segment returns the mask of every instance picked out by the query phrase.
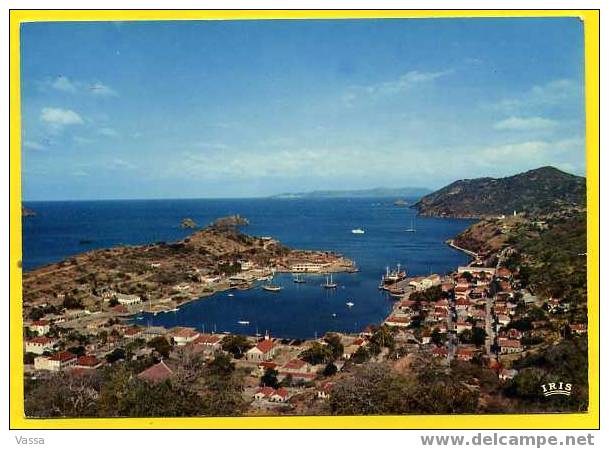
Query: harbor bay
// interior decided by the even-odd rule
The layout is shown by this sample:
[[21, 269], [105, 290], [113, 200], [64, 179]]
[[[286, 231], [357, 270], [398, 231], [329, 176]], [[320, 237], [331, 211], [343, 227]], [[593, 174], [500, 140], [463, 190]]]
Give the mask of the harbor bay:
[[[283, 288], [277, 292], [264, 291], [260, 281], [250, 289], [225, 291], [183, 304], [177, 310], [154, 314], [145, 311], [131, 319], [136, 324], [168, 327], [187, 326], [210, 332], [227, 332], [253, 335], [268, 332], [280, 338], [313, 338], [329, 331], [358, 332], [368, 325], [381, 323], [391, 311], [394, 300], [378, 288], [380, 278], [387, 266], [395, 267], [399, 262], [409, 276], [449, 272], [470, 259], [467, 255], [448, 246], [445, 242], [469, 226], [473, 220], [415, 217], [415, 210], [395, 205], [391, 198], [336, 199], [244, 199], [65, 202], [26, 203], [37, 214], [24, 222], [24, 267], [26, 271], [90, 250], [123, 245], [139, 245], [162, 241], [170, 242], [187, 237], [193, 230], [180, 228], [180, 223], [186, 216], [202, 227], [221, 216], [237, 214], [247, 218], [250, 224], [242, 229], [248, 235], [269, 236], [292, 248], [319, 249], [337, 252], [354, 261], [359, 270], [355, 273], [338, 273], [334, 275], [335, 289], [325, 289], [322, 285], [327, 282], [325, 275], [308, 274], [301, 276], [303, 283], [295, 283], [292, 274], [277, 273], [273, 281]], [[352, 233], [353, 229], [361, 229], [365, 233]]]

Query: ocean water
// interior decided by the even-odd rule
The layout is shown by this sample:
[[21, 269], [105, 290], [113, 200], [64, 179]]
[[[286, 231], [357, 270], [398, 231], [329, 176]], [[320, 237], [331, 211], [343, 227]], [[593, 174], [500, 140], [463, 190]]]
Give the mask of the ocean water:
[[[253, 334], [268, 331], [277, 337], [308, 338], [330, 331], [357, 332], [368, 325], [381, 322], [391, 309], [392, 299], [377, 288], [386, 266], [401, 263], [410, 275], [447, 272], [468, 261], [467, 256], [447, 246], [445, 240], [456, 235], [473, 222], [468, 220], [415, 217], [415, 210], [393, 205], [393, 199], [371, 198], [349, 199], [282, 200], [278, 199], [232, 199], [42, 202], [29, 202], [24, 205], [36, 211], [37, 215], [23, 219], [23, 268], [30, 270], [85, 251], [122, 244], [141, 244], [159, 241], [173, 241], [183, 238], [193, 231], [179, 228], [180, 221], [188, 216], [202, 226], [221, 216], [240, 214], [250, 220], [250, 225], [242, 229], [248, 234], [273, 236], [292, 248], [330, 250], [337, 251], [354, 260], [360, 269], [359, 273], [334, 275], [338, 287], [335, 291], [322, 288], [323, 276], [305, 276], [306, 284], [294, 284], [291, 275], [277, 275], [275, 281], [284, 287], [280, 293], [266, 292], [260, 288], [244, 291], [223, 292], [182, 306], [178, 311], [153, 315], [145, 314], [134, 323], [168, 326], [192, 326], [207, 331]], [[365, 234], [357, 235], [350, 233], [353, 228], [364, 228]], [[414, 220], [416, 232], [406, 232]], [[250, 325], [241, 325], [238, 321], [249, 321]], [[354, 302], [354, 307], [348, 308], [346, 302]]]

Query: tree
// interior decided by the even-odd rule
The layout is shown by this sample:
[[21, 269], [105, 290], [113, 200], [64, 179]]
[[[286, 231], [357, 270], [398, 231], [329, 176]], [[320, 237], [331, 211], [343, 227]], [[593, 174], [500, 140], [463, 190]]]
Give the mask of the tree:
[[222, 348], [223, 350], [231, 353], [235, 358], [240, 359], [253, 345], [245, 336], [239, 335], [227, 335], [222, 341]]
[[275, 388], [279, 387], [279, 383], [277, 378], [278, 374], [278, 371], [272, 368], [267, 368], [264, 373], [260, 380], [260, 385]]
[[338, 369], [334, 363], [328, 363], [325, 367], [323, 371], [323, 375], [327, 377], [329, 377], [334, 375], [337, 373]]
[[121, 348], [116, 348], [110, 353], [106, 355], [106, 361], [111, 364], [117, 361], [125, 358], [126, 354], [125, 355], [125, 350]]
[[82, 309], [83, 305], [81, 299], [74, 296], [70, 294], [67, 294], [62, 302], [62, 306], [67, 309]]
[[171, 351], [172, 347], [168, 340], [163, 336], [157, 336], [148, 342], [147, 345], [148, 347], [152, 348], [164, 358], [168, 358]]
[[325, 335], [324, 340], [328, 345], [332, 352], [333, 359], [337, 359], [341, 357], [344, 351], [344, 345], [342, 344], [340, 336], [336, 334], [330, 333]]
[[231, 362], [231, 357], [223, 353], [218, 353], [214, 358], [214, 359], [207, 363], [207, 369], [209, 374], [214, 375], [221, 376], [225, 376], [229, 375], [233, 373], [235, 369], [235, 364]]
[[468, 344], [472, 342], [472, 330], [468, 329], [464, 329], [459, 335], [459, 340], [461, 343]]
[[431, 342], [435, 344], [437, 346], [443, 346], [446, 340], [446, 334], [440, 332], [438, 328], [435, 328], [431, 334]]
[[324, 345], [314, 341], [310, 348], [302, 352], [299, 356], [301, 359], [313, 365], [325, 363], [333, 359], [333, 352], [329, 345]]
[[370, 339], [371, 343], [376, 344], [379, 348], [386, 347], [392, 349], [395, 345], [395, 341], [394, 337], [393, 332], [388, 326], [382, 326], [374, 333]]
[[487, 335], [485, 330], [479, 327], [474, 327], [472, 331], [471, 340], [472, 343], [479, 347], [485, 344], [486, 335]]
[[25, 414], [29, 417], [75, 417], [79, 418], [97, 416], [97, 399], [100, 386], [98, 376], [73, 376], [62, 373], [53, 375], [46, 380], [26, 380], [25, 389]]
[[357, 364], [362, 364], [369, 360], [370, 358], [370, 354], [368, 350], [364, 346], [360, 346], [352, 356], [350, 360], [354, 363]]

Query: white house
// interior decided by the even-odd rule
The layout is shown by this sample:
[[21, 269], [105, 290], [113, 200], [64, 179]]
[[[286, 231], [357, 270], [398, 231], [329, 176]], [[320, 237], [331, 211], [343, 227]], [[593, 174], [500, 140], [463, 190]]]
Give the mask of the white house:
[[62, 352], [59, 352], [50, 356], [39, 356], [34, 359], [34, 366], [37, 370], [60, 371], [65, 369], [76, 365], [77, 361], [76, 355], [66, 351]]
[[53, 348], [57, 341], [51, 338], [43, 336], [38, 336], [26, 341], [25, 344], [25, 351], [31, 353], [42, 355], [45, 351], [52, 351]]

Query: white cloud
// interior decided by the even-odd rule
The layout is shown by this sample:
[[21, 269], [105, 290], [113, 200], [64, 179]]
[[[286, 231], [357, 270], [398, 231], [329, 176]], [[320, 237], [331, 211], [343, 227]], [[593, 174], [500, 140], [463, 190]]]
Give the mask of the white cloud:
[[23, 148], [29, 149], [32, 150], [42, 150], [46, 148], [39, 142], [25, 140], [22, 144]]
[[51, 87], [57, 90], [65, 92], [76, 92], [78, 89], [77, 85], [68, 78], [64, 76], [59, 76], [49, 84]]
[[89, 94], [99, 96], [118, 96], [117, 91], [111, 87], [99, 81], [93, 82], [88, 82], [80, 80], [75, 80], [63, 75], [61, 75], [53, 79], [46, 79], [39, 83], [41, 87], [44, 91], [51, 89], [66, 93], [76, 93]]
[[548, 119], [536, 116], [530, 117], [517, 117], [513, 116], [498, 122], [493, 125], [494, 129], [505, 131], [533, 131], [550, 129], [555, 127], [557, 123], [553, 120]]
[[107, 168], [114, 170], [131, 170], [137, 168], [135, 167], [137, 166], [132, 163], [119, 158], [114, 158], [106, 164]]
[[535, 85], [522, 94], [510, 98], [506, 98], [491, 106], [495, 109], [511, 112], [533, 109], [542, 107], [553, 106], [578, 99], [583, 99], [583, 85], [571, 79], [558, 79], [539, 85]]
[[358, 97], [363, 95], [367, 95], [371, 97], [379, 97], [401, 93], [405, 92], [418, 85], [431, 82], [435, 80], [453, 73], [453, 70], [449, 70], [434, 72], [423, 72], [415, 70], [409, 71], [401, 75], [397, 79], [368, 85], [351, 86], [343, 96], [343, 101], [349, 104]]
[[80, 115], [73, 110], [49, 107], [46, 107], [41, 109], [40, 120], [56, 128], [72, 125], [83, 124], [84, 122]]
[[112, 128], [108, 127], [104, 127], [97, 130], [97, 134], [107, 137], [116, 137], [119, 135], [117, 131]]
[[91, 144], [95, 142], [95, 140], [87, 137], [79, 136], [73, 136], [72, 139], [75, 144], [80, 145], [84, 145]]
[[102, 96], [118, 96], [118, 94], [115, 90], [108, 86], [100, 82], [96, 82], [87, 87], [91, 94]]

